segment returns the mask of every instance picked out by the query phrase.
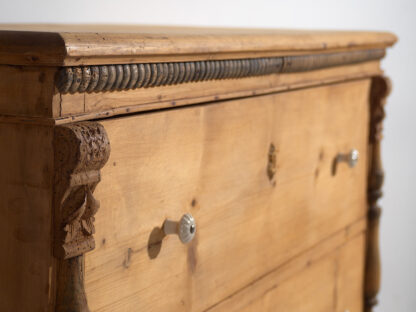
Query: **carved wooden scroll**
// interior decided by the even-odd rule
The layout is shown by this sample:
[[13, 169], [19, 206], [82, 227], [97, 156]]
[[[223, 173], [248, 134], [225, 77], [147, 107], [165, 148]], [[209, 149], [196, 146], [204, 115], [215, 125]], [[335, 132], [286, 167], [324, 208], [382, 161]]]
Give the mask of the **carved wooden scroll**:
[[100, 170], [108, 160], [110, 152], [110, 145], [104, 127], [96, 122], [83, 122], [55, 127], [54, 137], [55, 165], [54, 188], [54, 255], [59, 259], [57, 283], [56, 306], [55, 310], [60, 312], [79, 311], [85, 312], [89, 311], [85, 294], [83, 280], [83, 254], [95, 248], [94, 235], [94, 216], [99, 208], [99, 202], [94, 198], [93, 193], [100, 179]]
[[380, 286], [380, 265], [379, 242], [379, 221], [381, 209], [377, 203], [378, 199], [382, 196], [382, 188], [384, 176], [381, 159], [380, 142], [382, 138], [382, 123], [385, 116], [384, 107], [386, 98], [390, 91], [391, 86], [389, 78], [384, 77], [373, 77], [370, 95], [371, 116], [370, 127], [370, 136], [369, 140], [370, 148], [368, 191], [368, 225], [365, 276], [365, 312], [372, 312], [374, 307], [377, 303], [377, 296]]

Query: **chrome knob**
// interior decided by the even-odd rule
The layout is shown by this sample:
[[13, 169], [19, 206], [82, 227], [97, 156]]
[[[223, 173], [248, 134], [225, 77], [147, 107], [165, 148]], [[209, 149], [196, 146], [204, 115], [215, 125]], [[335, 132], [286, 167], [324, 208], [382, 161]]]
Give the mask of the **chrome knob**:
[[181, 242], [185, 244], [189, 242], [194, 238], [196, 231], [196, 224], [194, 219], [192, 215], [186, 212], [179, 221], [173, 221], [168, 219], [164, 222], [163, 226], [163, 230], [165, 235], [174, 234], [178, 235]]
[[338, 154], [337, 158], [337, 162], [347, 162], [347, 163], [351, 169], [352, 168], [355, 167], [359, 159], [359, 154], [358, 150], [354, 149], [353, 149], [347, 154]]

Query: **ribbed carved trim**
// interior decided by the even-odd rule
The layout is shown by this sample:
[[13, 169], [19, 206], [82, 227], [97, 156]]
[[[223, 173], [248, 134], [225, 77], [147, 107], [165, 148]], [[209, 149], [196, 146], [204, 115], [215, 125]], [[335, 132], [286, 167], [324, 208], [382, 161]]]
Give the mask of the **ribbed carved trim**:
[[192, 82], [225, 79], [232, 79], [282, 73], [301, 72], [380, 59], [385, 55], [384, 49], [366, 50], [306, 55], [262, 58], [202, 61], [132, 64], [65, 67], [60, 70], [57, 79], [57, 88], [62, 93], [111, 91], [171, 85]]

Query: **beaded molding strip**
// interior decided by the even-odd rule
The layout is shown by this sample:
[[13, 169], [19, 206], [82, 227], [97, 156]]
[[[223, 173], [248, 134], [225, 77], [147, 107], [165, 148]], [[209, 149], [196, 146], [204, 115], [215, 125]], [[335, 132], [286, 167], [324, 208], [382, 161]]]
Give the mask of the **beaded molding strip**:
[[171, 85], [192, 82], [225, 79], [232, 79], [282, 73], [302, 72], [336, 66], [352, 64], [381, 59], [385, 54], [384, 49], [371, 49], [345, 52], [291, 56], [243, 59], [198, 61], [184, 62], [149, 63], [133, 64], [64, 67], [59, 70], [57, 81], [57, 88], [61, 93], [92, 92], [124, 90]]

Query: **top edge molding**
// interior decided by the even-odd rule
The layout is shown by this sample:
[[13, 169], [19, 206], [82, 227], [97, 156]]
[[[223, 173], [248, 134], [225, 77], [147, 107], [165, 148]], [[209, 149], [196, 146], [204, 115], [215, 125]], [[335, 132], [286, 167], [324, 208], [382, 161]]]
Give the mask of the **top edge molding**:
[[0, 64], [44, 66], [67, 66], [144, 63], [174, 62], [271, 57], [286, 55], [293, 55], [384, 48], [393, 45], [397, 39], [393, 34], [385, 32], [339, 31], [317, 31], [293, 30], [213, 28], [103, 25], [30, 25], [20, 24], [10, 25], [0, 24]]

